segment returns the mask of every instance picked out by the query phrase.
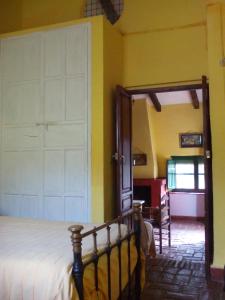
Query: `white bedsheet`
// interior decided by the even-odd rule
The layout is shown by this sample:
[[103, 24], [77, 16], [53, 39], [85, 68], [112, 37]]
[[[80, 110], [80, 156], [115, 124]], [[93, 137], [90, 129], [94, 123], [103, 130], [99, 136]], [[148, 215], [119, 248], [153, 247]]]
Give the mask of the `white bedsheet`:
[[[0, 217], [0, 300], [52, 300], [64, 300], [71, 299], [73, 288], [73, 283], [71, 279], [71, 272], [73, 260], [73, 255], [70, 234], [68, 227], [73, 223], [41, 221], [28, 219], [5, 217]], [[83, 255], [90, 253], [93, 244], [92, 237], [84, 238], [83, 247]], [[106, 239], [106, 230], [103, 230], [98, 236], [98, 247], [104, 247]], [[116, 240], [118, 233], [118, 226], [114, 224], [111, 228], [112, 242]], [[94, 225], [86, 224], [83, 232], [92, 229]], [[122, 236], [126, 231], [125, 225], [122, 229]]]

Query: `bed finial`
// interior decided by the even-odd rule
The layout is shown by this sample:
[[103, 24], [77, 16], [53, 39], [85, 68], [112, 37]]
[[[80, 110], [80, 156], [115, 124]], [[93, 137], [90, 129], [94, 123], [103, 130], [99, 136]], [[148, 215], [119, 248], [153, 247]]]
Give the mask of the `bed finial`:
[[81, 247], [82, 243], [81, 242], [82, 238], [81, 235], [81, 231], [82, 231], [84, 227], [81, 225], [73, 225], [69, 227], [68, 230], [72, 233], [71, 238], [72, 243], [73, 247], [74, 253], [81, 253]]
[[73, 247], [74, 257], [74, 261], [72, 271], [72, 276], [73, 276], [80, 300], [84, 300], [83, 291], [83, 271], [84, 269], [82, 259], [82, 238], [81, 231], [85, 228], [81, 225], [73, 225], [68, 228], [68, 230], [72, 233], [71, 238], [71, 239]]

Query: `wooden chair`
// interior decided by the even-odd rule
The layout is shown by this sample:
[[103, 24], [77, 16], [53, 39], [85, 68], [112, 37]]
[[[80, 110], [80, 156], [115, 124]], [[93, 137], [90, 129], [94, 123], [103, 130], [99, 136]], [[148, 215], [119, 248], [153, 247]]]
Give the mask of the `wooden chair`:
[[159, 206], [157, 207], [143, 207], [143, 216], [146, 221], [149, 221], [152, 225], [155, 230], [156, 227], [157, 231], [154, 230], [154, 232], [159, 238], [159, 249], [160, 255], [162, 252], [162, 242], [166, 234], [168, 241], [168, 245], [170, 248], [171, 244], [171, 227], [170, 206], [170, 202], [169, 193], [165, 193], [159, 200]]

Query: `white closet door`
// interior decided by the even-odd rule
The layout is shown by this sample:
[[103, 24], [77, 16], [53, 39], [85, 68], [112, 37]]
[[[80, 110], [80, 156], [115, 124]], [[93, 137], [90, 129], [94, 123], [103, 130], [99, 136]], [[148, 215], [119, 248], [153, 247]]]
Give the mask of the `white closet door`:
[[1, 125], [1, 191], [0, 214], [45, 218], [55, 220], [64, 220], [89, 221], [89, 193], [88, 189], [90, 173], [89, 158], [90, 149], [89, 136], [89, 114], [90, 108], [88, 88], [89, 83], [88, 64], [88, 55], [89, 35], [88, 24], [71, 27], [2, 40], [2, 48], [1, 63], [3, 71], [1, 78], [1, 102], [2, 106]]

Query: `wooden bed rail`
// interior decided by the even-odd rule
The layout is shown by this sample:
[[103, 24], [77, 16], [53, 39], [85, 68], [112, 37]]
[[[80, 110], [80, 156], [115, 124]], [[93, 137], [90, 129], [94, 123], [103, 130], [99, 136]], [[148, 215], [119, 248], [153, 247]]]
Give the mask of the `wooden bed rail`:
[[[135, 235], [135, 244], [137, 252], [137, 263], [134, 271], [135, 275], [135, 299], [140, 300], [141, 288], [141, 244], [140, 240], [141, 228], [141, 208], [140, 204], [134, 204], [133, 209], [113, 220], [97, 227], [95, 227], [91, 230], [82, 234], [81, 232], [84, 227], [81, 225], [72, 225], [67, 229], [72, 233], [71, 238], [73, 247], [74, 259], [72, 274], [80, 300], [84, 300], [84, 295], [83, 276], [85, 267], [90, 264], [94, 264], [94, 278], [96, 293], [99, 289], [98, 274], [98, 266], [99, 258], [103, 255], [107, 255], [107, 271], [108, 293], [108, 299], [111, 300], [111, 272], [110, 257], [113, 248], [117, 247], [118, 251], [118, 258], [119, 272], [118, 276], [119, 284], [119, 299], [122, 299], [122, 267], [121, 246], [123, 241], [127, 241], [128, 269], [127, 299], [131, 299], [131, 283], [132, 279], [131, 268], [131, 252], [130, 245], [131, 237]], [[87, 261], [83, 262], [82, 257], [82, 239], [92, 235], [93, 239], [93, 251], [90, 255], [90, 257]], [[103, 249], [97, 249], [97, 232], [103, 229], [107, 229], [107, 238], [106, 247]], [[118, 237], [116, 243], [111, 243], [110, 229], [112, 224], [118, 224]], [[127, 224], [127, 231], [124, 237], [121, 234], [121, 224]]]

